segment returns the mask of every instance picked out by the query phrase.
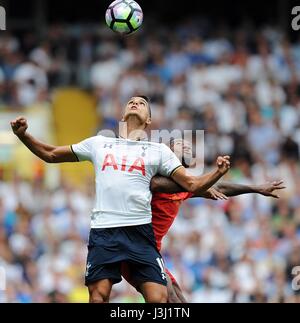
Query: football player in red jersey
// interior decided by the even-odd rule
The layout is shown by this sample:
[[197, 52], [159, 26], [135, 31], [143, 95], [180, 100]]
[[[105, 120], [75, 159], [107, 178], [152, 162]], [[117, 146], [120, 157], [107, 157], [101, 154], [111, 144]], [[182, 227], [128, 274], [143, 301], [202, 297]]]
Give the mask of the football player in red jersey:
[[[275, 198], [280, 197], [273, 191], [285, 188], [282, 181], [275, 181], [271, 183], [256, 186], [252, 185], [243, 185], [231, 183], [218, 183], [206, 192], [198, 195], [187, 192], [173, 181], [165, 177], [156, 176], [152, 179], [151, 188], [153, 194], [151, 206], [152, 206], [152, 223], [158, 251], [160, 251], [163, 237], [166, 235], [179, 212], [180, 207], [184, 201], [190, 198], [200, 197], [215, 200], [225, 200], [232, 196], [237, 196], [242, 194], [255, 193]], [[170, 142], [170, 148], [182, 162], [183, 166], [187, 168], [191, 166], [189, 163], [192, 159], [192, 147], [190, 143], [181, 139], [177, 139]], [[182, 291], [173, 275], [166, 269], [168, 284], [168, 303], [185, 303], [186, 301], [183, 295]], [[130, 274], [125, 266], [123, 266], [123, 276], [130, 284], [134, 286], [134, 282], [130, 278]]]
[[[245, 194], [254, 193], [275, 198], [280, 198], [274, 191], [284, 189], [283, 181], [275, 181], [261, 185], [243, 185], [232, 183], [218, 183], [204, 194], [196, 195], [185, 191], [173, 181], [168, 178], [157, 176], [152, 179], [151, 185], [151, 189], [153, 193], [152, 204], [152, 222], [158, 250], [161, 250], [162, 239], [166, 235], [178, 214], [181, 204], [186, 200], [190, 198], [201, 197], [208, 199], [219, 200], [225, 200], [229, 197]], [[181, 139], [171, 141], [170, 146], [171, 150], [176, 154], [186, 168], [190, 167], [189, 163], [192, 159], [192, 147], [190, 143]], [[173, 275], [166, 269], [168, 276], [168, 293], [169, 297], [168, 302], [173, 303], [182, 303], [186, 302], [181, 289]]]

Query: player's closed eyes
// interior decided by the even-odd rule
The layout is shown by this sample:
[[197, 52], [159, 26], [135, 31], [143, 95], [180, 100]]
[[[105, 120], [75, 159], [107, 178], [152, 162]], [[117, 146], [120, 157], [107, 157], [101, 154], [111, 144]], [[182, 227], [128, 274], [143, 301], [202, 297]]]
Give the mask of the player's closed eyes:
[[[137, 104], [139, 104], [145, 106], [146, 105], [145, 102], [142, 101]], [[135, 104], [133, 103], [135, 102], [131, 101], [127, 104], [130, 105]]]

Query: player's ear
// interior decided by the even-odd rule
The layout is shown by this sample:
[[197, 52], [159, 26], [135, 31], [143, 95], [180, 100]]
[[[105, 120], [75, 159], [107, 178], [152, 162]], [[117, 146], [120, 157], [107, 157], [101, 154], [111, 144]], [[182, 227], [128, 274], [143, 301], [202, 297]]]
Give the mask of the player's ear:
[[151, 125], [151, 121], [152, 122], [150, 117], [149, 116], [146, 122], [146, 127], [150, 126]]

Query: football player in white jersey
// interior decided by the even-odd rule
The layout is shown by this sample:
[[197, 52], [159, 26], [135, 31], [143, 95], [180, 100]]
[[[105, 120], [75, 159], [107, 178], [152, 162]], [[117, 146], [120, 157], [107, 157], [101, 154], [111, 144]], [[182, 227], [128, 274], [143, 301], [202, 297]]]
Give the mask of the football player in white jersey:
[[156, 247], [152, 226], [151, 202], [152, 196], [150, 189], [151, 179], [157, 174], [171, 178], [189, 192], [196, 194], [206, 191], [220, 179], [230, 168], [229, 156], [218, 157], [215, 170], [203, 176], [193, 176], [188, 173], [176, 156], [166, 145], [145, 141], [143, 137], [144, 130], [151, 124], [151, 112], [148, 98], [141, 96], [135, 96], [126, 105], [123, 120], [128, 129], [121, 129], [118, 138], [111, 138], [100, 136], [89, 138], [78, 144], [70, 146], [57, 147], [43, 143], [31, 136], [27, 131], [28, 126], [26, 118], [20, 117], [10, 123], [15, 134], [31, 151], [45, 162], [54, 163], [89, 161], [94, 165], [96, 177], [96, 195], [95, 204], [91, 218], [91, 228], [89, 240], [87, 265], [85, 282], [89, 290], [90, 302], [95, 303], [108, 302], [113, 284], [121, 282], [121, 266], [124, 261], [130, 266], [132, 277], [147, 302], [156, 303], [163, 303], [167, 301], [168, 296], [166, 287], [167, 283], [163, 261]]

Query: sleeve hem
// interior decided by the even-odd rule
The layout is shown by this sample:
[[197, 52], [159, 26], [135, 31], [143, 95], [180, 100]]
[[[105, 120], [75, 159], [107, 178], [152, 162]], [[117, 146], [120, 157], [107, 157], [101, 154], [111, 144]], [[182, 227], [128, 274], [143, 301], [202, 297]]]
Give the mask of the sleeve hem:
[[77, 155], [74, 151], [72, 145], [70, 145], [71, 150], [72, 152], [76, 158], [78, 162], [80, 161]]
[[184, 166], [180, 165], [178, 166], [170, 173], [169, 177], [172, 177], [170, 176], [174, 175], [174, 173], [180, 168]]

